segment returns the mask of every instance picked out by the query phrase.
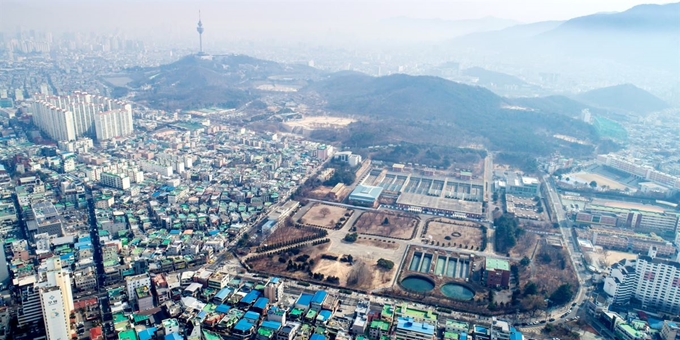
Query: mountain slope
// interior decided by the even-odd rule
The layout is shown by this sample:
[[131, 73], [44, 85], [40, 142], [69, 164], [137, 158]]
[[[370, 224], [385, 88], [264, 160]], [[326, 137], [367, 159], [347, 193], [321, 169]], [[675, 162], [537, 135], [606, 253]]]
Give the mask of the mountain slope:
[[367, 75], [355, 73], [342, 73], [312, 87], [325, 96], [331, 109], [347, 112], [365, 113], [378, 116], [388, 116], [396, 118], [407, 118], [416, 113], [423, 119], [452, 118], [460, 118], [462, 114], [470, 113], [478, 111], [489, 111], [498, 109], [505, 101], [486, 89], [459, 84], [436, 77], [424, 76], [415, 77], [402, 74], [375, 78]]
[[528, 24], [520, 24], [499, 30], [491, 30], [483, 32], [478, 32], [472, 33], [458, 37], [452, 40], [452, 44], [457, 45], [472, 45], [481, 48], [497, 49], [498, 46], [509, 47], [519, 42], [517, 41], [524, 41], [551, 30], [561, 25], [565, 21], [547, 21]]
[[522, 80], [514, 76], [504, 73], [493, 71], [478, 67], [472, 67], [461, 71], [461, 75], [477, 78], [477, 85], [488, 87], [489, 86], [497, 87], [516, 86], [523, 86], [528, 84]]
[[667, 103], [648, 92], [631, 84], [623, 84], [614, 86], [597, 89], [578, 95], [577, 98], [582, 101], [601, 108], [632, 113], [642, 114], [662, 110], [670, 107]]
[[622, 12], [616, 13], [600, 13], [571, 19], [565, 22], [550, 32], [551, 35], [576, 30], [580, 30], [587, 33], [597, 32], [616, 31], [621, 31], [638, 34], [643, 32], [664, 33], [673, 33], [680, 29], [680, 3], [673, 3], [661, 5], [649, 4], [639, 5]]
[[242, 55], [232, 55], [214, 56], [210, 59], [189, 55], [173, 63], [153, 68], [130, 70], [130, 77], [134, 79], [130, 86], [138, 89], [135, 99], [152, 107], [166, 110], [181, 109], [191, 109], [215, 106], [228, 108], [237, 107], [258, 97], [258, 92], [251, 89], [257, 85], [265, 83], [283, 83], [300, 87], [306, 84], [306, 80], [316, 77], [321, 73], [317, 70], [303, 65], [286, 65]]
[[[327, 101], [327, 107], [337, 112], [372, 117], [370, 119], [354, 126], [353, 135], [346, 140], [351, 145], [367, 146], [377, 144], [403, 141], [417, 143], [436, 143], [442, 145], [468, 145], [472, 143], [482, 143], [495, 150], [547, 154], [561, 147], [560, 141], [551, 137], [556, 133], [566, 134], [583, 140], [597, 142], [597, 137], [592, 128], [586, 124], [563, 115], [535, 110], [517, 110], [507, 109], [512, 103], [507, 99], [498, 96], [486, 89], [452, 82], [437, 77], [398, 75], [377, 78], [355, 73], [346, 72], [332, 75], [327, 79], [313, 84], [305, 90], [315, 92]], [[577, 152], [593, 152], [586, 147]]]

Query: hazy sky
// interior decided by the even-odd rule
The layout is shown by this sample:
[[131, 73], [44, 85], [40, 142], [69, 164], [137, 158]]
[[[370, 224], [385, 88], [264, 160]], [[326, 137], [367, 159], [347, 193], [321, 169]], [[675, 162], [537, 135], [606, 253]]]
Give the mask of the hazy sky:
[[158, 0], [0, 0], [3, 4], [0, 11], [0, 30], [12, 31], [19, 26], [25, 29], [84, 31], [104, 31], [116, 29], [126, 33], [132, 32], [153, 37], [166, 35], [187, 38], [194, 35], [198, 9], [202, 10], [207, 39], [213, 34], [222, 38], [239, 37], [244, 38], [259, 37], [319, 36], [351, 32], [355, 37], [372, 30], [374, 24], [382, 19], [403, 16], [416, 18], [473, 19], [491, 16], [527, 23], [550, 20], [562, 20], [598, 12], [623, 11], [641, 3], [666, 3], [670, 1], [646, 0], [449, 0], [445, 1], [423, 0]]

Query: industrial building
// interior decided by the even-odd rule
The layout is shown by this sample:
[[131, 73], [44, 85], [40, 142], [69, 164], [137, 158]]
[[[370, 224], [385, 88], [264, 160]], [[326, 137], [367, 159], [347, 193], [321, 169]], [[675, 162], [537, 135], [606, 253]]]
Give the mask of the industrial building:
[[356, 187], [349, 196], [348, 200], [352, 204], [369, 207], [376, 207], [378, 204], [378, 198], [382, 193], [383, 189], [382, 187], [362, 185], [357, 185]]
[[538, 195], [540, 190], [540, 181], [536, 178], [525, 176], [517, 173], [509, 172], [505, 176], [505, 193], [509, 195], [525, 197], [533, 197]]

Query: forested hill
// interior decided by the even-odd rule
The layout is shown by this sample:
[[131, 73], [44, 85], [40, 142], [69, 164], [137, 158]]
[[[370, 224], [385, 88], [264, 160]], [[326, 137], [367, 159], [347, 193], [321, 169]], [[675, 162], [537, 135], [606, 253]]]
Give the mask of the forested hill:
[[[386, 142], [403, 141], [416, 143], [429, 142], [440, 144], [448, 143], [460, 145], [471, 143], [481, 143], [493, 150], [547, 154], [561, 148], [576, 149], [578, 153], [592, 152], [592, 147], [567, 143], [552, 136], [558, 134], [572, 136], [588, 143], [597, 144], [599, 140], [593, 128], [585, 123], [558, 112], [560, 104], [543, 105], [542, 110], [516, 107], [510, 100], [500, 97], [486, 89], [453, 82], [438, 77], [395, 75], [378, 78], [351, 72], [341, 72], [306, 87], [306, 91], [316, 92], [327, 101], [327, 108], [339, 113], [360, 115], [373, 118], [353, 127], [352, 133], [346, 141], [350, 144], [378, 144]], [[545, 107], [555, 107], [551, 112]]]
[[622, 84], [593, 90], [580, 94], [577, 98], [586, 103], [603, 108], [628, 113], [641, 114], [663, 110], [669, 107], [667, 103], [650, 93], [631, 84]]

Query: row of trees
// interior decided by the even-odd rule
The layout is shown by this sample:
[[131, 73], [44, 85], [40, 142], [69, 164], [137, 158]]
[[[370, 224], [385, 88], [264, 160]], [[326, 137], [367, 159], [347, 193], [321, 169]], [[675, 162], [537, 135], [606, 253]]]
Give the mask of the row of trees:
[[328, 232], [326, 231], [328, 230], [311, 227], [305, 226], [299, 226], [296, 228], [303, 228], [314, 233], [310, 235], [290, 240], [282, 242], [279, 242], [258, 247], [256, 250], [257, 253], [265, 252], [281, 248], [283, 248], [299, 243], [309, 241], [327, 236]]
[[518, 220], [513, 215], [505, 213], [494, 221], [495, 228], [494, 247], [497, 252], [506, 253], [516, 245], [518, 237], [522, 234], [523, 230], [519, 226]]

